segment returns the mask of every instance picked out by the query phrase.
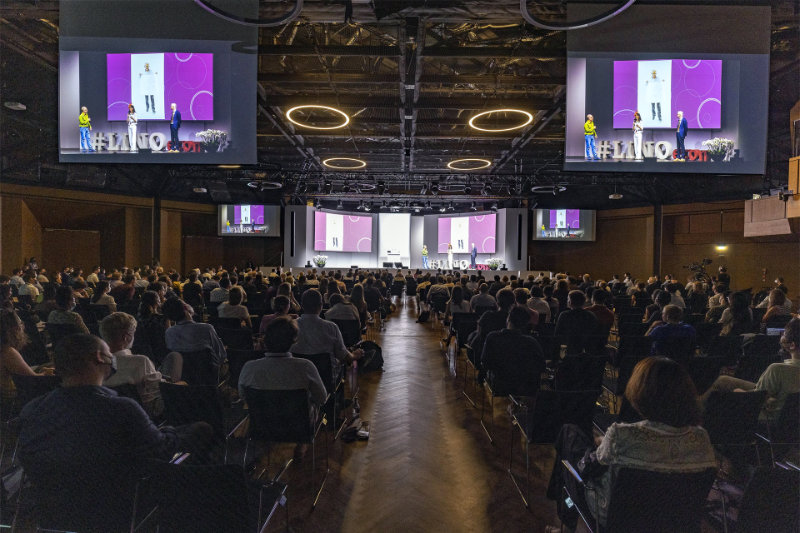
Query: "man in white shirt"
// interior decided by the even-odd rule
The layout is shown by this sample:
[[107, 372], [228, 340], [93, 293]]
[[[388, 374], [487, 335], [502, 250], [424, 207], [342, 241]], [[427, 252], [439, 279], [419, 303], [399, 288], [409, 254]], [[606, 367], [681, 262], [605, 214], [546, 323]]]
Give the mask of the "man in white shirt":
[[99, 279], [98, 275], [100, 271], [100, 267], [98, 266], [94, 266], [91, 273], [85, 278], [87, 282], [96, 284], [99, 283]]
[[12, 272], [9, 283], [17, 287], [18, 288], [25, 284], [25, 282], [22, 277], [22, 273], [23, 273], [22, 269], [14, 269]]
[[537, 311], [539, 314], [539, 323], [549, 323], [551, 320], [551, 312], [549, 304], [543, 299], [543, 289], [539, 286], [534, 286], [530, 289], [531, 297], [527, 302], [527, 306], [531, 309]]
[[224, 277], [219, 281], [219, 286], [211, 291], [209, 298], [211, 303], [216, 303], [218, 304], [227, 301], [229, 296], [229, 291], [231, 284], [229, 277]]
[[[147, 413], [153, 416], [159, 416], [163, 411], [163, 404], [160, 393], [159, 384], [162, 380], [162, 374], [156, 370], [151, 360], [145, 356], [133, 354], [131, 350], [137, 325], [135, 318], [127, 313], [119, 312], [114, 312], [103, 319], [99, 325], [101, 337], [106, 341], [112, 354], [116, 361], [116, 372], [104, 380], [104, 386], [113, 388], [121, 385], [128, 384], [136, 386], [142, 405]], [[180, 379], [181, 366], [178, 354], [169, 354], [161, 368], [170, 373], [170, 377], [174, 379]]]
[[36, 276], [32, 271], [24, 275], [24, 284], [18, 288], [18, 296], [29, 296], [33, 302], [36, 302], [39, 296], [40, 292], [36, 285], [39, 283], [36, 280]]

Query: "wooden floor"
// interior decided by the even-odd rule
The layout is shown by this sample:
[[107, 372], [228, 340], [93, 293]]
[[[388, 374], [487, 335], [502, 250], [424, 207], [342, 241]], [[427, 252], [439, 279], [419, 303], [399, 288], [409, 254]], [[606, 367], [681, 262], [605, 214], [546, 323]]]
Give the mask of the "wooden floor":
[[[495, 445], [491, 444], [479, 423], [480, 411], [470, 406], [461, 394], [462, 380], [454, 378], [440, 348], [441, 329], [439, 325], [415, 323], [417, 312], [415, 302], [410, 298], [405, 302], [398, 302], [398, 308], [376, 340], [382, 346], [385, 362], [384, 371], [360, 377], [361, 419], [370, 421], [371, 433], [369, 441], [346, 444], [336, 440], [331, 449], [330, 474], [316, 509], [311, 511], [312, 492], [308, 479], [310, 460], [291, 466], [284, 477], [288, 482], [290, 525], [293, 531], [396, 532], [426, 532], [543, 531], [546, 524], [558, 524], [554, 503], [543, 497], [553, 458], [552, 446], [532, 447], [532, 468], [531, 511], [525, 508], [507, 473], [511, 425], [503, 402], [495, 402]], [[515, 442], [515, 467], [524, 474], [523, 454]], [[274, 516], [272, 531], [282, 530], [284, 516]]]

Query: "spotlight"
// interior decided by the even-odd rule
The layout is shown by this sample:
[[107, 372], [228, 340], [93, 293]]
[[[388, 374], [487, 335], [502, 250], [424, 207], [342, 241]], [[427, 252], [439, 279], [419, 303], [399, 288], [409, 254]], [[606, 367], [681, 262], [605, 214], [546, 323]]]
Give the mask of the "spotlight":
[[425, 209], [428, 210], [432, 210], [432, 208], [431, 201], [428, 201], [425, 206]]
[[498, 210], [498, 206], [497, 203], [493, 203], [491, 206], [491, 211], [496, 212]]
[[336, 207], [337, 210], [342, 210], [343, 208], [343, 204], [342, 200], [339, 200]]
[[466, 194], [470, 194], [472, 191], [472, 189], [470, 185], [465, 185], [464, 189], [464, 193]]
[[372, 210], [372, 205], [370, 204], [365, 204], [364, 206], [364, 210], [368, 212]]
[[[291, 122], [302, 127], [311, 129], [326, 130], [337, 129], [346, 126], [350, 121], [350, 117], [344, 112], [338, 109], [332, 107], [321, 105], [300, 105], [287, 110], [285, 116]], [[334, 114], [337, 114], [342, 117], [342, 123], [337, 125], [326, 127], [321, 127], [299, 122], [291, 116], [294, 112], [302, 109], [320, 109], [328, 111]]]
[[448, 207], [449, 212], [450, 211], [454, 211], [455, 207], [454, 209], [453, 201], [452, 203], [451, 201]]
[[470, 208], [471, 211], [477, 211], [476, 203], [474, 202], [472, 202]]
[[315, 207], [317, 210], [321, 209], [321, 203], [319, 199], [315, 201]]
[[439, 209], [440, 212], [444, 213], [446, 211], [446, 207], [445, 205], [441, 205]]
[[[518, 109], [496, 109], [482, 112], [470, 118], [468, 122], [470, 127], [479, 131], [488, 132], [503, 132], [510, 131], [521, 128], [530, 124], [533, 120], [533, 115], [526, 111]], [[475, 125], [475, 120], [483, 116], [487, 116], [496, 113], [500, 113], [507, 114], [512, 113], [522, 115], [525, 119], [520, 123], [511, 127], [506, 128], [492, 129], [480, 127]]]
[[431, 192], [435, 195], [438, 194], [439, 188], [439, 184], [437, 183], [432, 183], [430, 187]]

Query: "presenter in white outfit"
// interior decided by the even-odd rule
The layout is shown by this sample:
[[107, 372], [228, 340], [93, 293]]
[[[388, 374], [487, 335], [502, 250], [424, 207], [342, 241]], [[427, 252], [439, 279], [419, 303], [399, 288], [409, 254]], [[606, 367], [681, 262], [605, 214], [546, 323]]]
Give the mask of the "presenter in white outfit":
[[131, 102], [128, 107], [127, 122], [128, 132], [128, 136], [130, 147], [131, 152], [138, 152], [137, 141], [137, 120], [135, 108]]
[[643, 132], [642, 119], [639, 112], [635, 110], [633, 125], [633, 139], [635, 155], [635, 161], [643, 161], [642, 146]]
[[447, 252], [449, 269], [453, 269], [454, 268], [453, 263], [453, 248], [451, 243], [448, 243], [448, 248]]

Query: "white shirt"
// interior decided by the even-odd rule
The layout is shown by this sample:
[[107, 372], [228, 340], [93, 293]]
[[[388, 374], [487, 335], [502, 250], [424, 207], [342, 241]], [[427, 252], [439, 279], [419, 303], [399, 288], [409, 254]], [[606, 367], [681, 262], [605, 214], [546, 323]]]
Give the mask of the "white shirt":
[[36, 299], [39, 295], [39, 290], [33, 284], [27, 283], [19, 287], [18, 291], [18, 295], [23, 296], [27, 295], [31, 297], [32, 299]]
[[219, 287], [212, 290], [209, 297], [210, 301], [215, 303], [224, 302], [228, 300], [229, 290]]
[[152, 414], [158, 414], [163, 410], [160, 393], [159, 384], [163, 377], [155, 368], [151, 360], [143, 355], [132, 354], [131, 349], [124, 349], [113, 353], [117, 366], [117, 372], [104, 382], [104, 386], [113, 387], [125, 384], [135, 385], [145, 409]]

